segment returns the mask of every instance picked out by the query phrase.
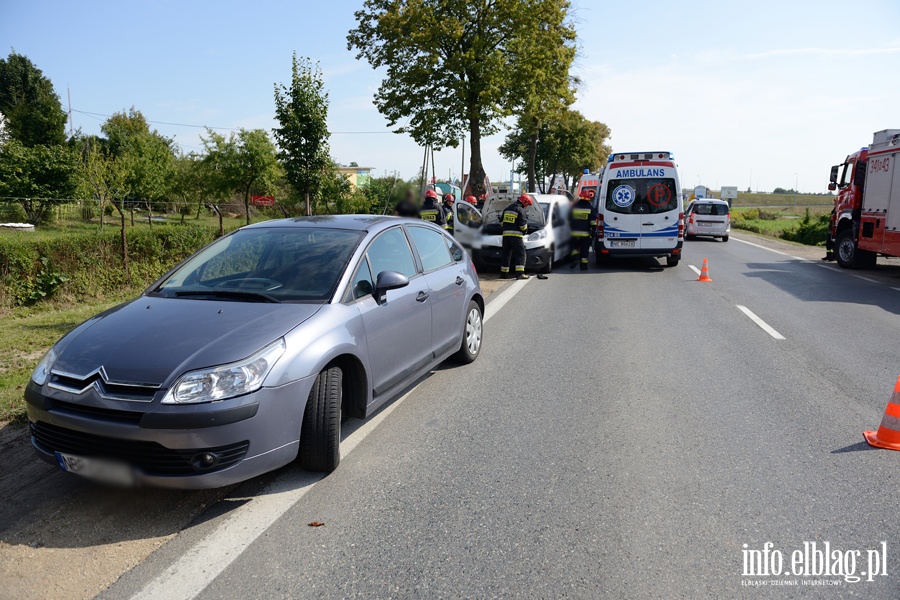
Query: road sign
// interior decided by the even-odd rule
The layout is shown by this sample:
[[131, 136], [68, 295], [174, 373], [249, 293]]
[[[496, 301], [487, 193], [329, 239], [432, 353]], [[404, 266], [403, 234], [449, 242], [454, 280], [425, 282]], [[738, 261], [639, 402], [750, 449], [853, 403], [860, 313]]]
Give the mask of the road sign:
[[251, 204], [258, 206], [274, 206], [275, 201], [273, 196], [251, 196]]
[[720, 195], [721, 199], [736, 199], [738, 191], [737, 187], [722, 186], [720, 191]]

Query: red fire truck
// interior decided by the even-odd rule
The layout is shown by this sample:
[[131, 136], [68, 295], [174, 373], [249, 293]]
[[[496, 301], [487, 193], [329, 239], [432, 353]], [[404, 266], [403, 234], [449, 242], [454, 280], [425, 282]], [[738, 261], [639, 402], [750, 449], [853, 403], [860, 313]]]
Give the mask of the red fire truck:
[[874, 266], [877, 255], [900, 256], [900, 169], [896, 166], [900, 158], [900, 129], [890, 129], [876, 132], [871, 145], [849, 155], [844, 162], [831, 168], [829, 190], [837, 190], [831, 233], [835, 248], [836, 261], [844, 268], [869, 268]]

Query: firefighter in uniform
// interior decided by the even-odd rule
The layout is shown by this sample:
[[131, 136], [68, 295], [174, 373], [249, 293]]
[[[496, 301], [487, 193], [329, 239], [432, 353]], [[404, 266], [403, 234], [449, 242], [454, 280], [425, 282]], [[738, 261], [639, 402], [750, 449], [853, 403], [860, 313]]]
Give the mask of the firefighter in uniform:
[[518, 279], [528, 279], [529, 277], [525, 272], [526, 253], [524, 243], [524, 236], [527, 231], [527, 220], [525, 208], [532, 204], [532, 198], [526, 194], [522, 194], [519, 198], [505, 209], [501, 215], [502, 233], [501, 278], [509, 278], [510, 264], [512, 264]]
[[453, 209], [453, 205], [455, 198], [452, 193], [448, 193], [443, 196], [443, 208], [446, 222], [444, 226], [445, 230], [453, 236], [454, 230]]
[[580, 270], [588, 270], [588, 259], [592, 236], [597, 224], [597, 212], [591, 201], [592, 197], [589, 191], [585, 190], [580, 193], [579, 200], [571, 207], [569, 218], [572, 248], [570, 269], [576, 269], [576, 258], [580, 257]]
[[443, 208], [438, 202], [438, 196], [434, 189], [428, 189], [425, 194], [425, 200], [419, 212], [421, 219], [432, 223], [442, 228], [446, 227], [446, 221]]

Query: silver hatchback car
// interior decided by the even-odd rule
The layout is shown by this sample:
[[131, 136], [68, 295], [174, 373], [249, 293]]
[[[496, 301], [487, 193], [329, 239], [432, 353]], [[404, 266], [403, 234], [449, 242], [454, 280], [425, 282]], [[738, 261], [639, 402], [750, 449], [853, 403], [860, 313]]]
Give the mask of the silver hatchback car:
[[271, 221], [242, 228], [200, 250], [149, 287], [140, 297], [87, 320], [57, 342], [39, 362], [25, 391], [33, 446], [40, 457], [66, 471], [110, 482], [186, 489], [216, 487], [238, 482], [277, 468], [298, 458], [303, 468], [328, 472], [338, 467], [341, 420], [365, 417], [451, 355], [466, 363], [476, 360], [481, 349], [484, 302], [475, 270], [465, 251], [444, 231], [420, 221], [390, 217], [344, 215]]
[[687, 208], [684, 215], [686, 239], [693, 239], [699, 236], [720, 237], [722, 241], [727, 242], [730, 234], [730, 207], [726, 201], [714, 199], [693, 200]]

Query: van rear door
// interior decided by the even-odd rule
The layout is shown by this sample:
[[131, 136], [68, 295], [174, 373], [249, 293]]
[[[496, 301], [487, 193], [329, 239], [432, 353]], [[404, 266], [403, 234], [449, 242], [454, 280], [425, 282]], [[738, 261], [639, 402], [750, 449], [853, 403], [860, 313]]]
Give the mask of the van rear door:
[[670, 249], [677, 245], [679, 207], [675, 178], [659, 177], [642, 177], [637, 178], [610, 179], [607, 184], [604, 208], [604, 230], [607, 248], [614, 252], [616, 249], [637, 250]]

